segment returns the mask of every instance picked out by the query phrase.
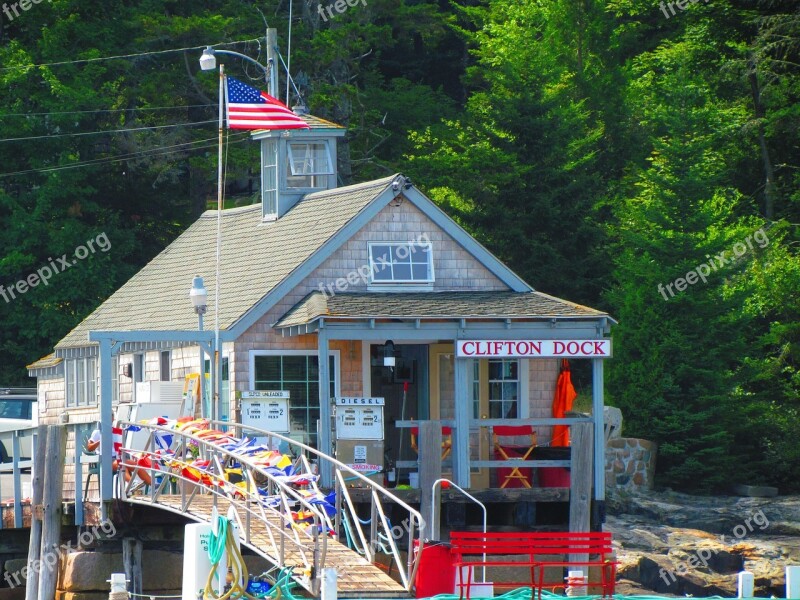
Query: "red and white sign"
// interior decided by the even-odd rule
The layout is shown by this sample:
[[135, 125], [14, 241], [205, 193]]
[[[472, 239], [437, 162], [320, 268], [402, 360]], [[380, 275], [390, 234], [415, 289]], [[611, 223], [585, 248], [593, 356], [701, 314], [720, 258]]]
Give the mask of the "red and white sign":
[[611, 340], [458, 340], [456, 350], [456, 356], [460, 358], [588, 358], [609, 358], [611, 354]]
[[360, 463], [350, 464], [345, 465], [356, 471], [361, 473], [368, 472], [379, 472], [383, 471], [383, 467], [379, 465], [368, 464]]

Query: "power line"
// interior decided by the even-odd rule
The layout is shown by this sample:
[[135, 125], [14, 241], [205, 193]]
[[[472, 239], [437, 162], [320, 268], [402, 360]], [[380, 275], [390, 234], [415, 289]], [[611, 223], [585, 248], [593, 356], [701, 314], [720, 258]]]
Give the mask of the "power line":
[[[32, 64], [22, 65], [0, 68], [0, 71], [16, 70], [21, 69], [40, 67], [60, 66], [64, 65], [88, 63], [109, 60], [123, 59], [164, 54], [169, 53], [181, 52], [189, 50], [204, 50], [207, 46], [195, 46], [188, 47], [123, 55], [104, 57], [98, 57], [87, 59], [80, 59], [72, 61], [63, 61], [48, 63]], [[261, 43], [258, 38], [230, 42], [221, 43], [210, 45], [213, 47], [227, 46], [253, 42]]]
[[64, 137], [73, 137], [95, 135], [118, 133], [125, 132], [151, 130], [167, 128], [182, 127], [190, 127], [218, 122], [215, 120], [209, 120], [207, 121], [183, 123], [155, 126], [151, 126], [135, 128], [129, 128], [88, 132], [67, 133], [35, 136], [23, 137], [0, 139], [0, 143], [18, 141], [23, 141]]
[[88, 110], [45, 112], [0, 114], [0, 118], [12, 117], [47, 116], [55, 115], [108, 113], [121, 112], [144, 111], [171, 110], [193, 108], [212, 107], [216, 108], [216, 104], [197, 104], [193, 105], [181, 105], [171, 106], [149, 107], [118, 109], [102, 109]]
[[[22, 174], [52, 172], [100, 164], [116, 162], [143, 157], [150, 155], [167, 154], [189, 150], [194, 150], [207, 148], [215, 146], [218, 141], [216, 137], [177, 144], [157, 147], [137, 152], [120, 155], [115, 157], [111, 157], [78, 162], [70, 164], [51, 167], [38, 168], [6, 173], [0, 173], [0, 178], [4, 178]], [[249, 136], [249, 132], [244, 132], [242, 136], [230, 142], [231, 144], [245, 141]], [[166, 150], [171, 148], [177, 148], [174, 150]], [[196, 144], [205, 144], [197, 147]], [[187, 148], [182, 148], [185, 146], [191, 146]]]

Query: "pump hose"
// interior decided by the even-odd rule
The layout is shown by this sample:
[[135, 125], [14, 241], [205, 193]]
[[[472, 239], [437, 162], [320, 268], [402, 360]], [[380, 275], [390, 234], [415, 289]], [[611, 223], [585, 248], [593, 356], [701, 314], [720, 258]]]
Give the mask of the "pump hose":
[[[205, 600], [228, 600], [232, 598], [246, 598], [250, 600], [263, 600], [262, 597], [249, 594], [240, 582], [249, 580], [249, 575], [242, 554], [227, 519], [218, 516], [217, 527], [219, 535], [212, 534], [209, 543], [209, 556], [212, 563], [212, 567], [207, 580], [203, 596]], [[280, 571], [271, 590], [263, 598], [274, 600], [280, 600], [284, 597], [288, 600], [301, 600], [292, 594], [291, 590], [299, 585], [292, 579], [293, 567], [284, 567]], [[230, 567], [232, 579], [230, 589], [221, 595], [216, 594], [213, 588], [213, 583], [219, 563], [226, 551], [230, 560]]]
[[[243, 597], [249, 600], [260, 600], [260, 598], [248, 593], [241, 583], [243, 581], [248, 582], [249, 576], [243, 557], [234, 536], [233, 530], [228, 525], [228, 520], [220, 517], [217, 523], [219, 535], [212, 534], [209, 544], [209, 554], [212, 564], [204, 591], [204, 599], [209, 600], [226, 600]], [[226, 550], [229, 558], [229, 568], [232, 573], [232, 580], [227, 591], [220, 595], [213, 590], [213, 583], [219, 563]]]

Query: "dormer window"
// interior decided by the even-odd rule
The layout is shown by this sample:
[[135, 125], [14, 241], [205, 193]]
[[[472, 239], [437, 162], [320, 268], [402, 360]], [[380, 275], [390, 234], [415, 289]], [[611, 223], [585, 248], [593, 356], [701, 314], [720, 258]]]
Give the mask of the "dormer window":
[[288, 158], [287, 163], [287, 188], [323, 188], [327, 182], [327, 175], [333, 174], [332, 162], [328, 145], [326, 141], [317, 141], [311, 142], [300, 141], [287, 143]]
[[431, 245], [427, 243], [407, 242], [398, 243], [390, 242], [370, 242], [369, 247], [369, 255], [371, 271], [371, 285], [375, 286], [400, 284], [423, 285], [428, 286], [434, 282], [434, 276]]

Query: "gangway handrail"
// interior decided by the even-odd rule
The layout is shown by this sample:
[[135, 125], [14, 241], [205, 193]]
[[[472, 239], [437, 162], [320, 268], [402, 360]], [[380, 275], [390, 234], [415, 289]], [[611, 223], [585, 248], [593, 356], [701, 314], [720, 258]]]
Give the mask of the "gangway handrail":
[[[483, 502], [482, 502], [451, 480], [446, 478], [438, 478], [432, 485], [431, 492], [431, 516], [432, 524], [431, 531], [436, 531], [434, 526], [436, 515], [435, 507], [436, 497], [436, 491], [437, 487], [441, 487], [441, 483], [448, 483], [450, 487], [454, 487], [465, 496], [480, 506], [483, 511], [483, 532], [485, 536], [487, 532], [488, 518], [487, 508]], [[486, 566], [482, 566], [482, 583], [486, 582], [485, 572]], [[486, 563], [486, 555], [484, 552], [483, 557], [483, 562]]]
[[[415, 581], [424, 542], [425, 522], [420, 512], [391, 492], [346, 464], [308, 445], [284, 435], [249, 425], [229, 421], [209, 420], [210, 425], [235, 428], [241, 431], [251, 431], [261, 435], [255, 437], [271, 437], [284, 441], [290, 446], [295, 446], [337, 467], [339, 474], [334, 480], [334, 485], [341, 488], [343, 494], [337, 494], [337, 506], [340, 501], [339, 496], [343, 496], [351, 513], [355, 515], [355, 508], [340, 475], [343, 470], [350, 478], [354, 477], [367, 485], [371, 492], [370, 496], [374, 507], [376, 494], [382, 494], [407, 511], [412, 517], [408, 525], [409, 541], [407, 572], [399, 568], [399, 572], [405, 588], [409, 592]], [[391, 531], [387, 528], [388, 520], [382, 510], [372, 510], [372, 518], [380, 518], [390, 542], [391, 553], [400, 568], [401, 564], [399, 553], [393, 541]], [[415, 530], [414, 521], [419, 525], [417, 530], [418, 542], [417, 553], [413, 552], [412, 547]], [[353, 525], [358, 528], [359, 538], [364, 540], [358, 520], [354, 519]], [[372, 527], [370, 538], [371, 544], [378, 544], [373, 534], [376, 528]], [[365, 547], [365, 553], [370, 561], [374, 560], [370, 549]], [[337, 528], [339, 523], [340, 511], [337, 511]]]
[[[300, 464], [310, 473], [307, 455], [316, 456], [320, 462], [325, 461], [335, 467], [336, 515], [334, 524], [323, 508], [311, 503], [299, 492], [285, 482], [266, 471], [243, 453], [223, 448], [206, 439], [192, 433], [157, 425], [120, 420], [119, 424], [124, 427], [132, 426], [151, 431], [144, 448], [122, 448], [125, 452], [142, 454], [154, 458], [162, 458], [181, 467], [192, 465], [184, 460], [187, 440], [197, 444], [212, 461], [211, 470], [206, 474], [224, 482], [224, 471], [219, 457], [231, 457], [247, 468], [247, 480], [259, 494], [252, 476], [255, 472], [266, 478], [271, 490], [280, 490], [281, 502], [286, 512], [290, 511], [287, 502], [297, 502], [338, 535], [342, 526], [356, 528], [364, 556], [373, 563], [376, 548], [381, 546], [378, 522], [387, 537], [388, 549], [382, 548], [396, 563], [403, 587], [410, 592], [415, 581], [423, 543], [424, 520], [418, 511], [378, 484], [344, 463], [307, 445], [282, 435], [255, 427], [232, 422], [203, 419], [207, 427], [220, 429], [235, 427], [235, 431], [227, 433], [233, 437], [262, 437], [280, 439], [299, 449], [295, 465]], [[410, 516], [408, 523], [409, 548], [407, 565], [403, 560], [392, 533], [392, 527], [381, 504], [379, 494], [389, 498], [408, 512]], [[373, 522], [370, 528], [370, 546], [367, 545], [360, 520], [347, 490], [346, 480], [356, 479], [368, 486], [371, 492]], [[160, 456], [150, 449], [155, 447], [154, 436], [156, 432], [179, 436], [181, 441], [177, 447], [173, 444], [174, 455]], [[314, 556], [314, 572], [320, 574], [327, 554], [327, 537], [323, 534], [320, 548], [316, 524], [313, 528], [315, 549]], [[165, 486], [167, 477], [163, 477], [160, 484], [155, 483], [156, 475], [167, 473], [151, 466], [150, 473], [153, 480], [150, 491], [150, 502], [155, 505]], [[215, 496], [224, 496], [233, 503], [225, 493], [225, 484], [208, 489]], [[197, 487], [187, 501], [182, 489], [181, 504], [184, 513], [195, 496]], [[266, 522], [265, 507], [258, 504], [261, 516], [246, 507], [248, 523], [251, 512]], [[135, 471], [139, 469], [136, 462], [131, 463], [123, 462]], [[319, 492], [316, 482], [312, 479], [309, 484], [312, 489]], [[418, 543], [418, 553], [411, 552], [414, 541]], [[350, 514], [349, 522], [342, 506], [343, 502]], [[281, 549], [286, 536], [281, 532]], [[277, 508], [267, 507], [266, 509], [281, 513]], [[124, 491], [131, 492], [132, 481]], [[181, 474], [176, 475], [179, 479], [189, 481]], [[273, 546], [272, 532], [267, 528]], [[138, 502], [134, 495], [129, 501]], [[360, 551], [356, 544], [355, 551]]]
[[[329, 519], [317, 507], [310, 503], [297, 491], [243, 455], [222, 448], [207, 440], [186, 432], [157, 425], [119, 420], [121, 426], [133, 425], [151, 432], [143, 449], [122, 447], [123, 452], [148, 456], [151, 460], [151, 468], [139, 466], [137, 461], [129, 462], [123, 457], [122, 468], [129, 468], [135, 472], [141, 469], [148, 470], [151, 478], [149, 504], [157, 504], [170, 476], [197, 486], [186, 502], [183, 489], [181, 496], [182, 512], [186, 512], [198, 489], [205, 489], [213, 495], [215, 506], [217, 497], [223, 497], [234, 505], [252, 514], [251, 501], [257, 506], [260, 517], [272, 542], [274, 559], [279, 562], [283, 562], [283, 553], [287, 537], [293, 537], [306, 568], [313, 572], [320, 573], [327, 553], [327, 535], [318, 535], [319, 529], [325, 524], [331, 525]], [[194, 465], [181, 457], [185, 452], [186, 440], [194, 441], [210, 457], [215, 459], [212, 463], [221, 468], [217, 453], [232, 458], [247, 467], [248, 490], [236, 490], [246, 500], [240, 501], [227, 495], [225, 491], [229, 486], [205, 486], [186, 477], [181, 473], [163, 471], [154, 466], [156, 460], [161, 459], [177, 465], [182, 469]], [[286, 532], [283, 526], [292, 524], [290, 502], [296, 502], [315, 517], [311, 527], [311, 534], [305, 533], [313, 547], [304, 551], [297, 529], [292, 526]], [[182, 439], [173, 455], [161, 456], [151, 449], [154, 430], [177, 436]], [[271, 489], [281, 490], [279, 504], [285, 513], [274, 507], [264, 507], [252, 472], [265, 477]], [[136, 496], [130, 495], [136, 477], [132, 477], [130, 482], [123, 486], [121, 478], [117, 478], [128, 501], [137, 502]], [[282, 524], [277, 530], [266, 518], [268, 513], [275, 513]], [[224, 481], [224, 471], [219, 473], [210, 470], [205, 473], [212, 478]], [[280, 551], [274, 539], [275, 531], [280, 535]], [[315, 592], [316, 581], [309, 581], [309, 591]], [[160, 483], [155, 483], [158, 475], [163, 476]], [[249, 544], [250, 533], [248, 529], [246, 536]], [[306, 551], [311, 555], [311, 561], [306, 556]], [[255, 502], [248, 496], [255, 496]]]
[[[214, 420], [209, 423], [247, 430], [251, 430], [259, 433], [263, 436], [274, 437], [285, 441], [291, 445], [295, 445], [335, 465], [341, 469], [358, 478], [362, 481], [378, 491], [391, 498], [395, 502], [419, 518], [420, 525], [425, 525], [421, 513], [393, 494], [388, 490], [341, 461], [303, 443], [281, 434], [272, 432], [248, 425], [226, 421], [216, 421]], [[421, 527], [420, 534], [424, 531]]]

